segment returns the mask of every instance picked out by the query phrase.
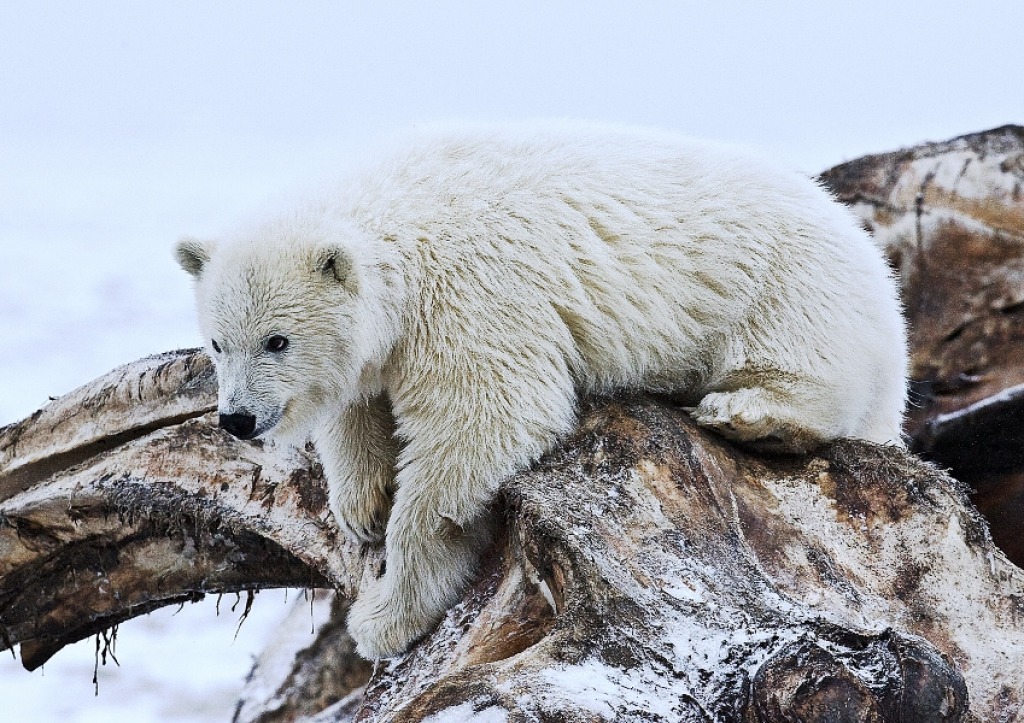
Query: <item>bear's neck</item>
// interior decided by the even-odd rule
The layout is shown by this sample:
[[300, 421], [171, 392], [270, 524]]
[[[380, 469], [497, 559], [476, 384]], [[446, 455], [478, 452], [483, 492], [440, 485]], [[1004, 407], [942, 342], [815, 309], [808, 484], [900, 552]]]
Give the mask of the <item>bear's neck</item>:
[[377, 242], [372, 259], [362, 259], [360, 298], [361, 304], [359, 321], [363, 324], [363, 363], [360, 375], [360, 390], [365, 397], [378, 394], [384, 386], [385, 370], [408, 325], [411, 300], [415, 296], [412, 287], [414, 276], [408, 267], [408, 257], [401, 252], [398, 241], [385, 237]]

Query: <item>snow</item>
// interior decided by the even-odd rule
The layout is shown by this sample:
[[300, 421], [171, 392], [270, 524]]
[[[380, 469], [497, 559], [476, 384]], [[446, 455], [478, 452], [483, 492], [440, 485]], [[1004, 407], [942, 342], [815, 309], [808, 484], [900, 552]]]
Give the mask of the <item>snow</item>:
[[626, 670], [619, 669], [592, 658], [575, 665], [545, 670], [542, 674], [545, 682], [552, 686], [563, 700], [572, 699], [581, 709], [607, 720], [618, 720], [624, 713], [642, 711], [666, 720], [677, 719], [680, 713], [678, 709], [681, 693], [678, 686], [664, 690], [663, 677], [642, 668]]
[[662, 591], [678, 600], [696, 604], [701, 604], [706, 601], [705, 592], [699, 585], [695, 585], [695, 581], [688, 581], [678, 577], [668, 580], [662, 579], [660, 587]]
[[119, 665], [109, 658], [97, 668], [98, 691], [94, 688], [93, 675], [96, 664], [96, 638], [89, 638], [62, 650], [41, 669], [28, 674], [7, 651], [0, 658], [0, 696], [4, 701], [3, 719], [71, 723], [187, 723], [230, 720], [246, 674], [271, 633], [285, 617], [293, 604], [309, 607], [300, 594], [290, 590], [288, 605], [283, 591], [265, 591], [257, 595], [248, 618], [239, 626], [239, 619], [245, 606], [244, 596], [232, 612], [236, 598], [232, 594], [221, 599], [219, 616], [215, 596], [194, 604], [164, 608], [119, 626], [115, 651]]
[[435, 714], [430, 715], [423, 719], [423, 723], [505, 723], [508, 719], [508, 713], [502, 707], [490, 706], [477, 710], [475, 701], [467, 701], [457, 706], [446, 709]]

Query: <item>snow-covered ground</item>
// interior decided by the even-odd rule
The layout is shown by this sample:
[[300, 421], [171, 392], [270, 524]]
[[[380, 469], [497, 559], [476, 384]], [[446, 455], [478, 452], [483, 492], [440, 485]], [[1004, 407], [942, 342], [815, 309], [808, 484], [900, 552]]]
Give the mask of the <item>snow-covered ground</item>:
[[310, 608], [302, 592], [277, 590], [258, 593], [248, 617], [238, 626], [245, 598], [235, 607], [235, 595], [224, 596], [218, 608], [216, 596], [195, 604], [165, 608], [119, 626], [114, 652], [117, 663], [108, 654], [105, 665], [97, 654], [95, 637], [65, 648], [39, 670], [28, 674], [8, 652], [0, 656], [0, 694], [4, 701], [0, 720], [78, 723], [164, 723], [229, 722], [246, 675], [254, 659], [294, 604]]

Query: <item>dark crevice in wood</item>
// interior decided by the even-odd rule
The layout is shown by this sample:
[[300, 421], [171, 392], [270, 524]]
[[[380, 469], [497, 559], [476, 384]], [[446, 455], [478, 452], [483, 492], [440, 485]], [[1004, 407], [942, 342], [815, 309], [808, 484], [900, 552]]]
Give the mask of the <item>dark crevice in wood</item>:
[[128, 443], [142, 438], [156, 431], [200, 417], [214, 410], [216, 407], [206, 407], [196, 411], [168, 417], [103, 437], [92, 442], [23, 466], [0, 476], [0, 501], [8, 499], [55, 474], [97, 457]]

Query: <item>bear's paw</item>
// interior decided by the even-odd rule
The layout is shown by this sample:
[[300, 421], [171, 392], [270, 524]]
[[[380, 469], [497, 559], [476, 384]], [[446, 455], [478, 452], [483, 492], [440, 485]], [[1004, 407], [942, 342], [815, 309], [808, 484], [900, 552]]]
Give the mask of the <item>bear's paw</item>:
[[731, 440], [762, 451], [790, 453], [802, 453], [812, 449], [823, 441], [823, 436], [804, 421], [809, 416], [794, 408], [785, 395], [775, 393], [763, 388], [751, 387], [728, 392], [713, 392], [706, 395], [695, 408], [687, 409], [697, 424], [714, 431]]
[[439, 621], [443, 611], [431, 615], [425, 610], [414, 610], [415, 606], [403, 605], [387, 588], [386, 577], [369, 584], [360, 594], [349, 610], [348, 631], [357, 644], [357, 652], [367, 660], [372, 660], [395, 657], [407, 651], [411, 645], [431, 631]]
[[331, 510], [341, 533], [347, 538], [357, 543], [375, 545], [383, 540], [391, 506], [391, 498], [383, 490], [371, 485], [342, 485], [340, 489], [331, 489]]

